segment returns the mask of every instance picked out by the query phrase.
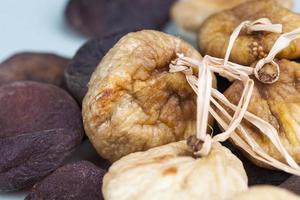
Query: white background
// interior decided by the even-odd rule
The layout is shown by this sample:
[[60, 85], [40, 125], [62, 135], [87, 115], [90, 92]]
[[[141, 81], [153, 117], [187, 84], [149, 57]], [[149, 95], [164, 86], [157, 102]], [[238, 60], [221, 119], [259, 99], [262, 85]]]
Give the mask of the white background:
[[0, 61], [17, 52], [24, 51], [40, 51], [57, 53], [64, 56], [71, 57], [78, 48], [86, 39], [86, 38], [76, 33], [66, 25], [64, 18], [64, 11], [67, 0], [0, 0]]

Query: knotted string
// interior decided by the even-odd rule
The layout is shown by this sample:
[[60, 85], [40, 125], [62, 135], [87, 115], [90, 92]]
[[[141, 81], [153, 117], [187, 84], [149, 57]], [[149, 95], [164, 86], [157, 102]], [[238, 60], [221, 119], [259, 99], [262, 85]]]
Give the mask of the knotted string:
[[[260, 81], [266, 84], [270, 84], [276, 82], [279, 78], [280, 70], [278, 65], [274, 60], [275, 56], [282, 50], [288, 46], [290, 42], [300, 37], [300, 28], [288, 33], [282, 34], [277, 40], [267, 56], [257, 62], [254, 67], [243, 66], [229, 61], [230, 54], [234, 44], [240, 32], [244, 27], [248, 33], [255, 31], [265, 31], [279, 33], [283, 32], [281, 24], [272, 24], [269, 19], [263, 18], [253, 22], [247, 21], [241, 23], [233, 32], [230, 38], [225, 56], [225, 60], [206, 55], [201, 61], [199, 61], [186, 57], [182, 54], [178, 54], [178, 58], [170, 64], [170, 72], [184, 72], [188, 82], [197, 95], [197, 129], [196, 140], [187, 141], [193, 145], [198, 144], [194, 150], [196, 155], [205, 156], [210, 152], [213, 142], [222, 142], [231, 137], [234, 142], [241, 147], [253, 157], [269, 165], [287, 172], [300, 175], [300, 168], [282, 144], [278, 135], [277, 131], [272, 125], [260, 118], [248, 112], [247, 110], [251, 97], [254, 86], [254, 81], [248, 76], [253, 75]], [[212, 72], [217, 73], [226, 78], [232, 80], [240, 80], [244, 85], [244, 89], [242, 93], [241, 98], [237, 106], [233, 104], [221, 93], [212, 87]], [[249, 136], [241, 124], [242, 119], [245, 119], [260, 130], [274, 145], [279, 152], [285, 159], [288, 165], [277, 160], [268, 155], [256, 142], [253, 138]], [[208, 117], [209, 113], [215, 118], [225, 131], [213, 137], [207, 132]], [[276, 68], [277, 74], [271, 79], [262, 79], [259, 72], [267, 64], [272, 64]], [[234, 111], [233, 117], [218, 103], [221, 102], [226, 106]], [[223, 120], [210, 104], [211, 103], [223, 114], [226, 121]], [[198, 78], [193, 75], [192, 68], [200, 68]], [[243, 135], [244, 140], [234, 131], [237, 130]]]

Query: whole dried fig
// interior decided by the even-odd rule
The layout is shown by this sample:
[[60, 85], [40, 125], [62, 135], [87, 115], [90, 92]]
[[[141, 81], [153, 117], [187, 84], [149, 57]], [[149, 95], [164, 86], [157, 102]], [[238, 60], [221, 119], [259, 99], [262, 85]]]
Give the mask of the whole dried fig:
[[64, 58], [60, 56], [54, 54], [42, 53], [35, 53], [26, 52], [22, 53], [19, 53], [9, 58], [0, 64], [0, 85], [2, 85], [17, 81], [21, 81], [28, 80], [41, 82], [53, 84], [61, 87], [65, 87], [64, 71], [67, 66], [69, 62], [69, 59]]
[[[230, 10], [227, 10], [216, 14], [207, 19], [200, 27], [198, 35], [198, 41], [200, 52], [204, 55], [208, 54], [215, 57], [224, 58], [228, 43], [229, 43], [229, 39], [234, 29], [243, 21], [249, 20], [252, 21], [262, 18], [269, 18], [274, 24], [283, 24], [283, 34], [292, 31], [300, 26], [300, 15], [297, 14], [281, 6], [272, 0], [253, 0], [240, 5]], [[266, 56], [280, 35], [279, 33], [261, 32], [254, 32], [250, 33], [245, 30], [243, 30], [235, 42], [231, 53], [230, 60], [236, 63], [246, 65], [250, 65], [254, 62]], [[300, 39], [292, 41], [290, 45], [277, 55], [278, 58], [294, 59], [300, 57], [300, 48], [297, 47], [300, 45]]]
[[[255, 83], [250, 103], [248, 107], [248, 111], [259, 117], [272, 125], [276, 129], [279, 134], [280, 139], [283, 145], [298, 164], [300, 161], [300, 140], [298, 136], [300, 123], [298, 117], [300, 114], [300, 89], [299, 85], [300, 75], [300, 64], [286, 60], [280, 60], [275, 62], [277, 62], [281, 71], [279, 79], [276, 83], [270, 84], [265, 84], [255, 79]], [[266, 153], [278, 160], [285, 162], [285, 160], [266, 136], [255, 127], [243, 120], [242, 125], [249, 135], [257, 142]], [[224, 93], [230, 102], [237, 105], [240, 99], [244, 84], [239, 81], [235, 81]], [[267, 65], [261, 70], [262, 74], [273, 76], [272, 74], [277, 73], [275, 68], [271, 65]], [[259, 161], [254, 160], [255, 163], [261, 166], [266, 166]], [[241, 138], [245, 139], [241, 133], [238, 130], [237, 133]], [[232, 112], [229, 108], [228, 112]]]
[[127, 33], [127, 31], [120, 31], [101, 38], [93, 39], [88, 41], [78, 50], [70, 63], [67, 68], [65, 72], [65, 76], [67, 84], [68, 89], [77, 100], [80, 104], [88, 89], [88, 84], [91, 75], [103, 57], [108, 51], [121, 37]]
[[143, 200], [145, 199], [150, 200], [165, 199], [180, 200], [184, 199], [195, 200], [220, 200], [227, 199], [239, 192], [247, 190], [247, 177], [241, 161], [232, 154], [229, 150], [218, 143], [214, 143], [211, 152], [206, 157], [200, 158], [194, 158], [191, 149], [187, 146], [185, 141], [165, 145], [151, 149], [145, 152], [140, 152], [131, 154], [122, 158], [111, 166], [108, 172], [104, 177], [103, 182], [103, 195], [106, 200], [127, 200], [136, 199]]
[[[188, 32], [197, 33], [197, 32], [203, 21], [213, 14], [223, 11], [223, 10], [232, 8], [238, 5], [247, 1], [252, 1], [250, 0], [185, 0], [183, 1], [177, 1], [173, 6], [171, 11], [171, 15], [174, 20], [179, 27]], [[285, 7], [291, 9], [293, 5], [293, 0], [275, 0], [280, 4]]]
[[23, 82], [17, 82], [0, 87], [0, 161], [0, 190], [5, 191], [18, 190], [32, 185], [37, 181], [51, 172], [61, 165], [65, 159], [81, 141], [83, 137], [83, 131], [80, 110], [76, 102], [64, 91], [53, 85], [34, 82], [25, 81]]
[[248, 191], [242, 192], [236, 195], [232, 198], [230, 200], [276, 200], [300, 200], [300, 196], [298, 196], [284, 189], [277, 187], [265, 185], [261, 186], [257, 186], [251, 187]]
[[[182, 53], [188, 56], [200, 60], [201, 56], [194, 48], [177, 38], [160, 32], [147, 30], [128, 34], [121, 39], [106, 55], [97, 67], [89, 83], [89, 90], [83, 101], [83, 118], [86, 132], [98, 153], [104, 158], [114, 161], [127, 154], [183, 139], [195, 133], [196, 124], [196, 95], [188, 83], [183, 73], [169, 73], [169, 65], [176, 57], [176, 53]], [[216, 83], [214, 78], [213, 84], [215, 87]], [[196, 75], [198, 70], [194, 69]]]
[[59, 168], [40, 182], [34, 185], [29, 194], [26, 198], [26, 200], [45, 200], [49, 199], [70, 200], [101, 200], [103, 199], [101, 190], [102, 186], [102, 179], [106, 171], [100, 168], [99, 168], [92, 163], [87, 161], [80, 161], [74, 163], [65, 165]]
[[93, 37], [100, 37], [112, 32], [119, 30], [127, 30], [132, 31], [146, 29], [160, 29], [166, 24], [169, 18], [169, 10], [171, 6], [176, 0], [119, 0], [115, 1], [99, 0], [70, 0], [67, 6], [65, 13], [68, 23], [75, 29], [84, 34]]

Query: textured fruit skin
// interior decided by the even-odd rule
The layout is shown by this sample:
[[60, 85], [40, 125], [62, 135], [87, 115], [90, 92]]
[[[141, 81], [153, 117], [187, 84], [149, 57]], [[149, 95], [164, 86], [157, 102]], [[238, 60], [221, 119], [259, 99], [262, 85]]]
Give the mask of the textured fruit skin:
[[68, 66], [65, 71], [65, 76], [67, 84], [68, 89], [79, 103], [81, 104], [82, 100], [86, 93], [88, 89], [88, 83], [90, 79], [91, 75], [103, 57], [123, 35], [129, 32], [125, 30], [123, 31], [118, 31], [109, 35], [95, 39], [92, 39], [88, 41], [78, 50]]
[[104, 175], [106, 171], [96, 166], [92, 163], [87, 161], [80, 161], [65, 165], [59, 168], [51, 174], [38, 183], [34, 185], [29, 194], [25, 199], [26, 200], [85, 200], [103, 200], [102, 193], [102, 180]]
[[[231, 34], [240, 23], [247, 20], [253, 21], [262, 18], [269, 18], [273, 24], [282, 24], [284, 33], [290, 32], [300, 27], [300, 15], [289, 10], [281, 6], [273, 0], [253, 0], [237, 6], [232, 9], [223, 11], [213, 15], [203, 22], [198, 32], [198, 45], [202, 55], [209, 55], [220, 58], [224, 58]], [[243, 30], [235, 42], [231, 53], [230, 60], [233, 62], [245, 65], [250, 65], [267, 55], [280, 35], [279, 33], [263, 32], [255, 32], [248, 34], [246, 30]], [[296, 39], [290, 43], [290, 45], [278, 54], [276, 58], [283, 59], [295, 59], [300, 57], [300, 49], [298, 48], [300, 44], [300, 39]]]
[[17, 82], [0, 87], [0, 161], [0, 191], [6, 191], [17, 190], [30, 186], [60, 166], [78, 144], [80, 144], [84, 134], [82, 126], [82, 121], [79, 108], [75, 100], [63, 90], [53, 85], [27, 81], [22, 82]]
[[[300, 163], [300, 139], [299, 135], [300, 129], [300, 123], [299, 119], [300, 113], [300, 89], [299, 85], [300, 75], [300, 64], [298, 63], [283, 59], [284, 60], [276, 60], [280, 69], [280, 76], [278, 82], [271, 84], [264, 84], [260, 82], [253, 77], [255, 83], [250, 103], [248, 107], [248, 111], [254, 114], [272, 125], [277, 131], [280, 139], [283, 145], [298, 164]], [[242, 120], [242, 125], [247, 132], [261, 147], [267, 154], [285, 163], [285, 160], [266, 136], [265, 136], [258, 130], [246, 121]], [[243, 84], [236, 80], [225, 92], [224, 94], [228, 99], [231, 102], [236, 105], [240, 99], [243, 88]], [[262, 74], [269, 75], [276, 73], [276, 69], [270, 65], [266, 65], [261, 71]], [[253, 160], [258, 165], [264, 167], [270, 167], [261, 162], [258, 161], [246, 154], [246, 156]], [[243, 138], [243, 135], [237, 130], [238, 135]], [[229, 108], [228, 112], [232, 112]]]
[[[171, 11], [171, 15], [173, 19], [178, 26], [184, 30], [192, 33], [196, 33], [203, 22], [205, 20], [209, 17], [214, 14], [234, 7], [247, 1], [253, 1], [251, 0], [186, 0], [182, 1], [177, 1], [172, 7]], [[292, 9], [294, 0], [276, 0], [279, 4], [289, 9]]]
[[146, 29], [160, 29], [169, 21], [169, 10], [171, 6], [176, 0], [116, 0], [112, 1], [102, 0], [70, 0], [65, 11], [65, 15], [68, 23], [77, 31], [90, 37], [102, 37], [112, 32], [126, 30], [132, 31]]
[[[150, 30], [144, 30], [125, 35], [105, 56], [97, 67], [93, 74], [89, 83], [89, 90], [83, 101], [83, 109], [82, 114], [86, 133], [96, 150], [103, 158], [114, 161], [130, 153], [147, 149], [183, 139], [195, 133], [196, 105], [196, 95], [188, 83], [183, 73], [169, 73], [169, 65], [176, 57], [176, 53], [182, 53], [195, 59], [201, 59], [201, 55], [191, 46], [178, 38], [161, 32]], [[213, 75], [213, 86], [216, 87], [216, 81]], [[197, 74], [197, 69], [193, 69], [195, 74]], [[213, 120], [210, 120], [211, 125]]]
[[68, 59], [54, 54], [44, 53], [23, 52], [14, 55], [6, 60], [0, 64], [0, 86], [6, 84], [18, 81], [34, 81], [46, 83], [53, 84], [57, 86], [65, 88], [66, 85], [64, 77], [64, 71], [68, 64], [70, 60]]
[[213, 142], [211, 152], [206, 156], [198, 158], [193, 157], [193, 153], [191, 148], [187, 146], [186, 141], [181, 141], [153, 148], [146, 151], [133, 153], [124, 157], [112, 164], [103, 180], [103, 193], [105, 200], [130, 200], [134, 199], [143, 200], [200, 200], [228, 200], [237, 193], [247, 190], [247, 176], [242, 163], [239, 159], [226, 148], [217, 142]]
[[300, 195], [300, 180], [299, 176], [294, 176], [296, 175], [292, 176], [284, 182], [281, 185], [280, 183], [280, 187], [287, 189], [290, 191], [291, 191], [299, 195]]

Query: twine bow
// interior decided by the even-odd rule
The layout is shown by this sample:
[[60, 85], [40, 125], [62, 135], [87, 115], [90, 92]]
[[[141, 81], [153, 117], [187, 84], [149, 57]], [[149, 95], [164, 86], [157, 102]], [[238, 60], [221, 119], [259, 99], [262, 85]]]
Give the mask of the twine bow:
[[[300, 37], [300, 28], [288, 33], [282, 34], [277, 40], [267, 56], [259, 61], [253, 67], [240, 65], [229, 61], [230, 54], [237, 37], [244, 27], [248, 33], [255, 31], [265, 31], [278, 33], [282, 33], [282, 25], [278, 24], [272, 24], [269, 19], [263, 18], [252, 22], [248, 21], [242, 22], [233, 32], [230, 38], [226, 53], [224, 59], [217, 58], [207, 55], [200, 61], [186, 57], [182, 54], [177, 54], [178, 58], [170, 64], [170, 73], [180, 72], [184, 73], [188, 82], [197, 95], [197, 132], [196, 137], [192, 137], [187, 140], [188, 144], [194, 147], [195, 154], [199, 156], [204, 156], [208, 155], [211, 149], [213, 142], [223, 142], [229, 138], [235, 143], [241, 147], [254, 158], [274, 167], [293, 174], [300, 175], [300, 167], [290, 155], [286, 149], [282, 144], [276, 129], [272, 125], [253, 114], [247, 111], [254, 86], [254, 81], [248, 76], [253, 75], [260, 81], [266, 84], [271, 84], [275, 82], [279, 79], [280, 71], [279, 65], [274, 60], [276, 55], [290, 44], [290, 42]], [[245, 85], [238, 105], [233, 104], [221, 93], [212, 87], [212, 74], [213, 72], [231, 80], [239, 80]], [[253, 138], [248, 135], [241, 123], [242, 119], [246, 120], [261, 131], [273, 144], [283, 157], [287, 164], [281, 162], [268, 155], [258, 144]], [[213, 137], [207, 133], [207, 127], [209, 112], [225, 131]], [[264, 79], [260, 76], [260, 72], [266, 64], [271, 64], [275, 67], [277, 72], [275, 76], [270, 79]], [[198, 78], [192, 74], [192, 68], [200, 68]], [[219, 102], [235, 112], [232, 117]], [[214, 109], [218, 109], [226, 120], [221, 119], [223, 118]], [[242, 139], [235, 131], [237, 130], [243, 135]]]

